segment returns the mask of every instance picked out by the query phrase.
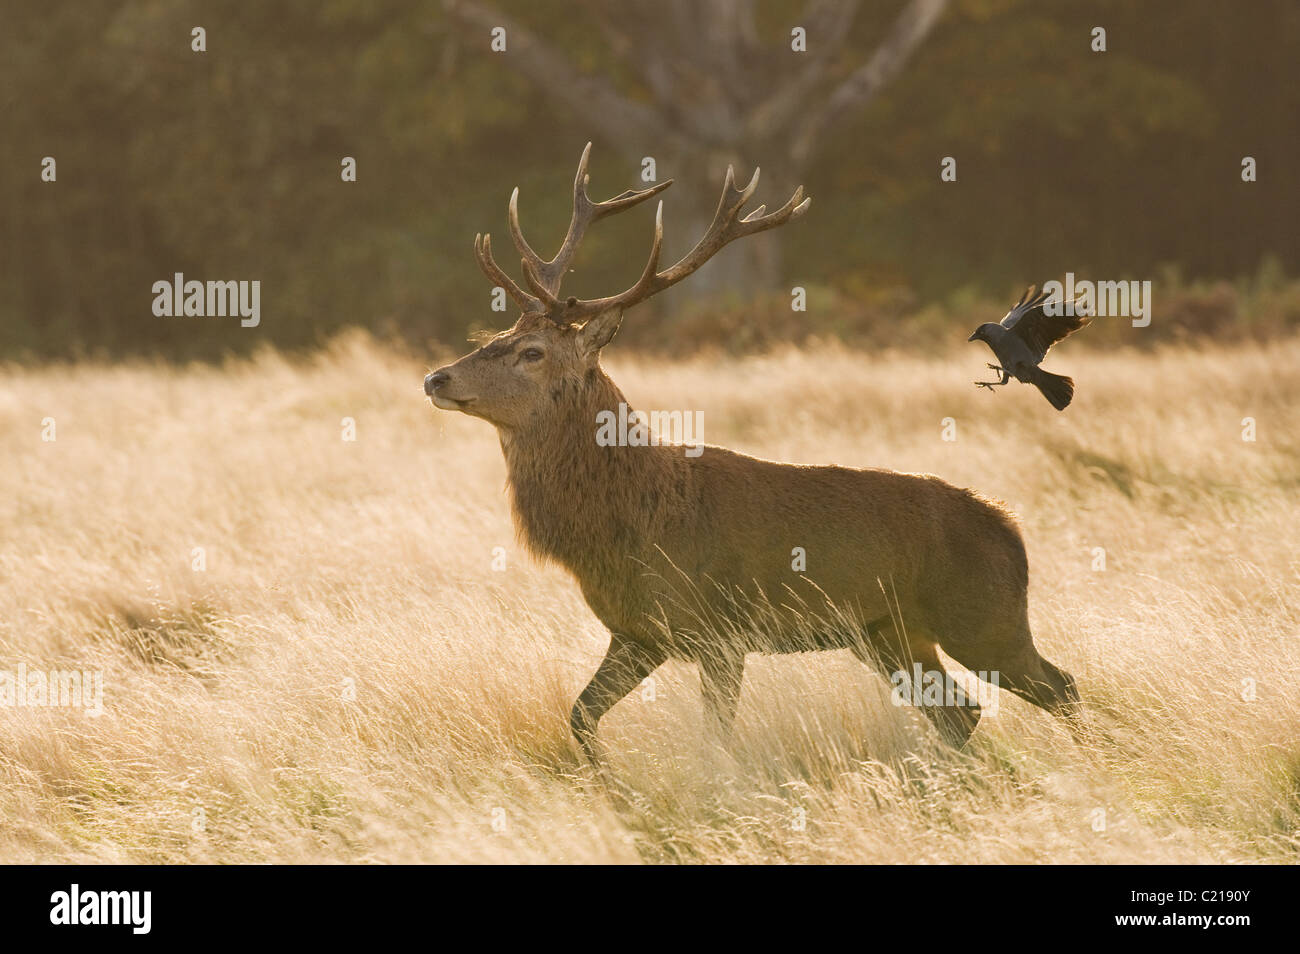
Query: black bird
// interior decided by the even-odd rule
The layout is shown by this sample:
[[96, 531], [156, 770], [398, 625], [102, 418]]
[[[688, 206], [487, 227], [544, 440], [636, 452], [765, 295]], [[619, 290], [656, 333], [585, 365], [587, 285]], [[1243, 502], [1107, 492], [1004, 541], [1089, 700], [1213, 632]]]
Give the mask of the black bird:
[[1092, 318], [1077, 313], [1074, 308], [1067, 309], [1063, 303], [1053, 303], [1058, 314], [1049, 316], [1044, 309], [1049, 295], [1046, 291], [1035, 296], [1036, 286], [1031, 285], [1022, 298], [999, 323], [984, 323], [970, 336], [969, 341], [983, 340], [992, 350], [1000, 363], [986, 366], [1002, 375], [998, 382], [974, 382], [977, 386], [991, 389], [1006, 384], [1012, 376], [1022, 383], [1034, 384], [1057, 410], [1063, 410], [1072, 400], [1075, 387], [1071, 378], [1042, 370], [1039, 365], [1052, 346], [1089, 323]]

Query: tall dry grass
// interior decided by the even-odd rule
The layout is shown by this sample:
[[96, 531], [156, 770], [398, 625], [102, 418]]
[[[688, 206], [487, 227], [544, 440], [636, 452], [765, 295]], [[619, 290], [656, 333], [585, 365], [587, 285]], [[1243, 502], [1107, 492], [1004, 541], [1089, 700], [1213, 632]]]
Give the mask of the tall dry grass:
[[[635, 406], [704, 410], [706, 439], [770, 458], [928, 471], [1009, 501], [1021, 515], [1031, 558], [1031, 619], [1043, 653], [1075, 673], [1102, 733], [1084, 746], [1043, 713], [1005, 694], [966, 754], [945, 751], [914, 712], [889, 705], [887, 684], [843, 653], [751, 659], [731, 752], [705, 747], [696, 671], [673, 663], [611, 712], [600, 727], [621, 792], [613, 799], [589, 780], [568, 736], [567, 711], [603, 652], [606, 636], [563, 572], [531, 564], [513, 539], [496, 436], [486, 424], [430, 409], [420, 390], [423, 365], [357, 337], [299, 364], [270, 353], [220, 368], [84, 364], [3, 371], [0, 396], [0, 668], [102, 670], [105, 712], [96, 719], [70, 708], [0, 708], [0, 858], [6, 861], [879, 862], [1295, 862], [1300, 827], [1300, 341], [1232, 350], [1062, 355], [1053, 365], [1079, 381], [1076, 405], [1059, 415], [1028, 387], [977, 393], [983, 350], [937, 360], [824, 349], [731, 361], [641, 362], [610, 354], [611, 371]], [[1243, 417], [1257, 420], [1258, 441], [1241, 440]], [[342, 418], [356, 419], [356, 442], [341, 440]], [[41, 441], [41, 419], [54, 418], [57, 440]], [[956, 441], [940, 439], [946, 417], [956, 421]], [[193, 570], [194, 548], [204, 547], [206, 571]]]

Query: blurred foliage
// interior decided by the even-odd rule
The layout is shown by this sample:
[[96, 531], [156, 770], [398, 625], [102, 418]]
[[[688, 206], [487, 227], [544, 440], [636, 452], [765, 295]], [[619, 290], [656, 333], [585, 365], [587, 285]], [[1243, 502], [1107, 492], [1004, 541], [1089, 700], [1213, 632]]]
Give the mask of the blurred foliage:
[[[55, 1], [10, 5], [0, 37], [0, 191], [6, 222], [0, 233], [0, 356], [153, 353], [188, 359], [244, 351], [266, 340], [286, 348], [313, 345], [345, 325], [360, 324], [417, 340], [461, 341], [474, 328], [506, 326], [514, 315], [494, 313], [470, 248], [476, 230], [505, 234], [505, 200], [518, 183], [527, 231], [547, 254], [565, 229], [573, 164], [592, 129], [473, 36], [435, 5], [383, 0], [279, 0], [263, 3], [156, 0]], [[1157, 279], [1157, 323], [1183, 322], [1186, 333], [1218, 330], [1247, 303], [1271, 302], [1255, 327], [1294, 324], [1295, 294], [1284, 282], [1298, 271], [1296, 158], [1300, 109], [1300, 7], [1290, 0], [1148, 0], [1140, 5], [1114, 0], [956, 0], [903, 73], [864, 111], [832, 132], [804, 178], [815, 202], [809, 215], [786, 230], [780, 275], [766, 276], [770, 289], [736, 288], [707, 305], [685, 288], [642, 310], [659, 314], [625, 336], [653, 348], [675, 328], [694, 341], [736, 348], [807, 334], [863, 339], [888, 316], [902, 341], [973, 301], [1008, 304], [1024, 285], [1075, 272], [1080, 278]], [[498, 3], [587, 72], [612, 76], [629, 98], [644, 96], [620, 55], [571, 2]], [[178, 272], [199, 280], [260, 279], [263, 324], [242, 330], [237, 319], [164, 319], [152, 315], [152, 283]], [[604, 295], [631, 283], [649, 246], [649, 212], [595, 229], [569, 291]], [[869, 57], [901, 3], [865, 6], [833, 70], [843, 77]], [[602, 197], [636, 184], [637, 169], [598, 141], [592, 164], [593, 194]], [[766, 2], [758, 20], [764, 43], [784, 49], [803, 5]], [[666, 195], [666, 228], [683, 225], [693, 194], [680, 188]], [[795, 283], [811, 288], [809, 312], [791, 315], [786, 290]], [[938, 181], [942, 156], [958, 157], [958, 183]], [[1240, 182], [1243, 155], [1258, 159], [1259, 182]], [[357, 157], [358, 182], [340, 182], [341, 157]], [[58, 183], [39, 181], [43, 156], [58, 159]], [[702, 169], [659, 169], [660, 178], [702, 179]], [[1106, 27], [1109, 52], [1091, 52], [1090, 30]], [[193, 26], [207, 29], [207, 53], [189, 49]], [[754, 155], [781, 182], [780, 156]], [[1276, 289], [1253, 289], [1266, 272]]]
[[[1024, 289], [1009, 290], [1000, 297], [966, 285], [937, 300], [926, 301], [902, 286], [838, 288], [818, 284], [807, 289], [807, 314], [791, 312], [791, 296], [783, 292], [725, 296], [685, 305], [648, 323], [631, 316], [619, 331], [619, 344], [652, 353], [675, 354], [683, 351], [738, 354], [766, 350], [784, 344], [808, 345], [830, 338], [867, 350], [923, 350], [935, 353], [971, 347], [966, 338], [981, 322], [1000, 320]], [[1209, 345], [1271, 340], [1300, 332], [1300, 281], [1281, 279], [1279, 260], [1269, 257], [1254, 274], [1231, 281], [1222, 279], [1185, 280], [1174, 267], [1159, 268], [1152, 280], [1152, 321], [1147, 327], [1135, 328], [1130, 317], [1098, 316], [1086, 332], [1070, 340], [1069, 348], [1152, 348], [1163, 344], [1202, 341]]]

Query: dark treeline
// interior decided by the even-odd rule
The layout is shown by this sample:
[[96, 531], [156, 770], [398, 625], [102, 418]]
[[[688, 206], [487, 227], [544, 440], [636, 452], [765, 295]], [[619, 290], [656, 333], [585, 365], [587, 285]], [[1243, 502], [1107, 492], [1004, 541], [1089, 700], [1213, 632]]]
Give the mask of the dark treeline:
[[[306, 346], [352, 323], [447, 342], [513, 318], [490, 311], [488, 284], [472, 262], [474, 232], [494, 232], [499, 261], [515, 271], [504, 219], [510, 189], [519, 184], [525, 233], [548, 256], [565, 228], [574, 165], [585, 141], [593, 139], [592, 195], [599, 199], [640, 184], [641, 156], [656, 157], [658, 177], [678, 180], [664, 196], [669, 253], [686, 247], [709, 216], [726, 160], [765, 168], [756, 202], [780, 203], [800, 180], [813, 197], [812, 210], [755, 263], [718, 264], [713, 280], [664, 296], [669, 308], [713, 296], [722, 310], [795, 283], [828, 292], [809, 301], [862, 302], [889, 295], [919, 309], [975, 296], [1003, 297], [1027, 283], [1074, 273], [1103, 279], [1231, 280], [1266, 269], [1290, 277], [1298, 271], [1300, 6], [1289, 0], [1115, 0], [951, 0], [899, 72], [870, 102], [836, 116], [802, 154], [791, 132], [882, 45], [906, 3], [755, 3], [732, 45], [715, 17], [704, 16], [694, 45], [689, 18], [707, 4], [560, 2], [430, 4], [376, 0], [192, 3], [153, 0], [11, 4], [0, 35], [0, 201], [0, 356], [146, 353], [205, 358], [258, 345]], [[237, 319], [155, 318], [152, 285], [179, 272], [191, 279], [261, 281], [261, 325], [242, 330]], [[594, 228], [569, 293], [610, 294], [636, 278], [649, 246], [652, 211], [638, 211]], [[614, 123], [582, 107], [584, 78], [664, 123]], [[563, 61], [550, 84], [522, 65], [528, 43]], [[782, 122], [737, 122], [776, 113], [782, 91], [799, 93]], [[492, 52], [486, 22], [508, 22], [506, 53]], [[833, 309], [813, 307], [798, 321], [834, 331]], [[808, 26], [807, 53], [791, 52], [791, 27]], [[340, 181], [342, 157], [356, 157], [357, 182]], [[957, 159], [957, 182], [939, 181], [944, 156]], [[1241, 181], [1242, 157], [1258, 161], [1258, 182]], [[57, 181], [41, 182], [43, 156], [57, 160]], [[1107, 52], [1093, 52], [1091, 30], [1105, 27]], [[193, 27], [206, 30], [206, 52], [191, 51]], [[679, 110], [664, 107], [665, 89], [678, 89]], [[799, 85], [812, 67], [820, 82]]]

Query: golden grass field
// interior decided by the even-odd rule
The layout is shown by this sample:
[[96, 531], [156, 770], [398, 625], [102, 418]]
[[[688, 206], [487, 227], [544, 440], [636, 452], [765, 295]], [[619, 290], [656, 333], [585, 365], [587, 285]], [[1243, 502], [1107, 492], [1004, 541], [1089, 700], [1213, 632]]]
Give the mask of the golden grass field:
[[[1083, 745], [1049, 716], [1004, 693], [964, 754], [943, 749], [913, 710], [891, 706], [886, 682], [843, 653], [751, 658], [731, 751], [706, 747], [696, 670], [671, 662], [601, 722], [619, 798], [592, 781], [568, 734], [568, 708], [602, 656], [607, 637], [563, 571], [533, 564], [513, 538], [497, 436], [486, 423], [431, 409], [420, 388], [428, 364], [357, 335], [301, 362], [268, 353], [220, 367], [92, 363], [3, 370], [0, 384], [0, 668], [102, 670], [104, 713], [16, 706], [0, 709], [0, 859], [9, 862], [1291, 862], [1300, 852], [1300, 339], [1234, 349], [1107, 353], [1064, 347], [1046, 363], [1078, 381], [1076, 404], [1060, 415], [1028, 386], [989, 395], [970, 386], [990, 356], [976, 345], [936, 359], [822, 348], [743, 359], [649, 362], [611, 350], [606, 364], [635, 407], [702, 409], [705, 440], [775, 459], [927, 471], [1007, 501], [1020, 514], [1030, 554], [1031, 618], [1041, 651], [1075, 674], [1100, 733]], [[1242, 418], [1257, 421], [1258, 440], [1242, 441]], [[342, 418], [356, 419], [356, 441], [342, 440]], [[42, 419], [55, 419], [56, 441], [42, 441]], [[956, 421], [956, 441], [940, 439], [945, 417]], [[204, 547], [206, 570], [193, 570], [193, 548]], [[1093, 547], [1105, 547], [1105, 570], [1095, 570]]]

